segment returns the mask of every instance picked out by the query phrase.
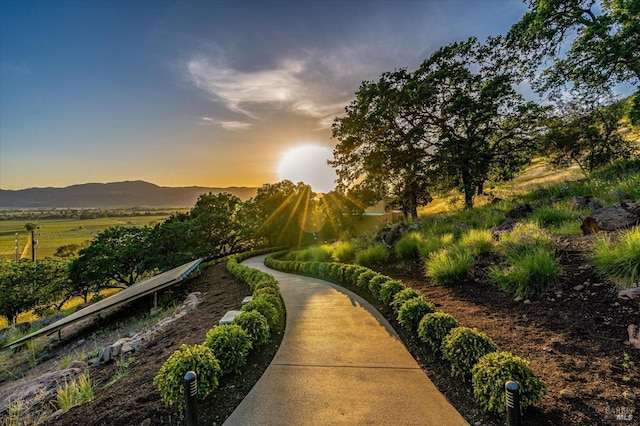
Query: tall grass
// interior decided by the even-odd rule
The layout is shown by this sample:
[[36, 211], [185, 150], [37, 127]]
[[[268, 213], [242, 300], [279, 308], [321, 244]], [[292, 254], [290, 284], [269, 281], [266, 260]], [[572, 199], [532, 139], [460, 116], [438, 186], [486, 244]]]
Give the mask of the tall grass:
[[538, 247], [525, 253], [520, 257], [516, 259], [510, 258], [510, 266], [502, 268], [495, 266], [489, 269], [491, 280], [499, 286], [502, 290], [524, 297], [529, 297], [533, 295], [546, 292], [556, 287], [560, 282], [563, 272], [558, 260], [553, 253], [543, 247]]
[[640, 280], [640, 227], [636, 227], [620, 234], [616, 240], [612, 240], [610, 236], [602, 236], [596, 241], [592, 259], [592, 262], [598, 272], [618, 279], [627, 284], [631, 284]]
[[485, 230], [471, 229], [462, 235], [457, 243], [460, 248], [468, 250], [474, 255], [491, 252], [494, 246], [492, 235], [489, 230]]
[[89, 376], [89, 372], [87, 370], [85, 373], [69, 382], [65, 382], [62, 386], [57, 389], [57, 400], [61, 409], [65, 412], [74, 407], [94, 399], [93, 386]]
[[411, 232], [402, 236], [402, 238], [396, 243], [395, 250], [397, 256], [403, 259], [414, 259], [420, 257], [420, 247], [423, 241], [422, 235], [416, 232]]
[[383, 264], [387, 261], [389, 253], [386, 247], [382, 244], [374, 244], [374, 245], [356, 254], [356, 263], [363, 266], [372, 266], [378, 264]]
[[432, 254], [425, 262], [426, 272], [426, 276], [432, 279], [438, 284], [449, 285], [456, 284], [470, 278], [471, 274], [470, 270], [474, 262], [474, 257], [471, 251], [459, 247], [455, 247], [450, 249], [443, 249]]
[[341, 242], [336, 245], [334, 249], [333, 254], [335, 258], [338, 262], [345, 263], [352, 262], [355, 258], [356, 253], [356, 249], [354, 245], [348, 242]]

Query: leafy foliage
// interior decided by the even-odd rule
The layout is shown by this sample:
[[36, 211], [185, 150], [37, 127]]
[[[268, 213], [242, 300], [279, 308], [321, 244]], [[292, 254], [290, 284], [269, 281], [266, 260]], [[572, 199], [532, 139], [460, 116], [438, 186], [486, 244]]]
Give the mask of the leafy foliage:
[[253, 346], [260, 346], [265, 344], [269, 341], [270, 335], [270, 329], [266, 318], [257, 311], [246, 311], [235, 317], [232, 323], [234, 325], [240, 326], [247, 334], [251, 340]]
[[203, 398], [210, 394], [218, 385], [218, 379], [222, 373], [219, 363], [211, 350], [203, 345], [188, 345], [182, 344], [165, 362], [153, 380], [154, 385], [158, 388], [163, 402], [168, 406], [175, 406], [179, 412], [183, 409], [185, 400], [184, 387], [184, 375], [190, 371], [195, 372], [198, 381], [197, 394], [199, 398]]
[[[451, 366], [452, 376], [466, 379], [471, 375], [472, 367], [477, 363], [479, 359], [489, 353], [498, 351], [499, 349], [489, 337], [475, 329], [464, 327], [458, 327], [452, 329], [449, 334], [444, 337], [441, 348], [443, 359], [450, 362]], [[502, 386], [505, 386], [503, 381]]]
[[271, 330], [277, 327], [281, 317], [280, 311], [279, 307], [275, 305], [265, 298], [265, 294], [255, 297], [249, 302], [243, 305], [241, 309], [243, 312], [256, 311], [258, 312], [266, 318]]
[[405, 288], [394, 295], [393, 300], [391, 304], [392, 309], [397, 313], [403, 304], [408, 300], [414, 298], [421, 297], [420, 293], [411, 288]]
[[252, 346], [251, 337], [240, 325], [227, 324], [226, 325], [216, 326], [209, 330], [206, 335], [203, 345], [211, 349], [218, 360], [222, 374], [234, 372], [238, 373], [242, 367], [246, 364], [246, 358]]
[[399, 309], [397, 317], [399, 323], [408, 331], [416, 331], [422, 318], [427, 314], [435, 312], [435, 305], [425, 300], [424, 297], [420, 296], [405, 301]]
[[390, 280], [383, 283], [380, 287], [378, 294], [378, 299], [384, 304], [388, 306], [393, 302], [395, 295], [406, 288], [400, 281]]
[[505, 382], [510, 381], [517, 383], [520, 389], [520, 407], [522, 411], [539, 401], [544, 395], [546, 388], [545, 383], [536, 377], [531, 370], [527, 361], [507, 352], [492, 352], [480, 358], [472, 370], [472, 381], [475, 399], [484, 410], [501, 413], [506, 412], [505, 401]]
[[452, 315], [442, 312], [433, 312], [435, 313], [426, 314], [420, 321], [418, 328], [418, 337], [428, 346], [432, 352], [439, 352], [441, 347], [442, 341], [449, 333], [453, 329], [460, 326], [457, 320]]

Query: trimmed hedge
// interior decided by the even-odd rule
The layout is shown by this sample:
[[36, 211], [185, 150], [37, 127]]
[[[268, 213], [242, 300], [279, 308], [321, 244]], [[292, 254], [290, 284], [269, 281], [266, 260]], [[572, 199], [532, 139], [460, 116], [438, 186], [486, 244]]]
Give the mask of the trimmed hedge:
[[397, 320], [408, 331], [416, 331], [422, 318], [427, 314], [435, 312], [435, 304], [428, 302], [421, 296], [419, 297], [412, 298], [404, 302], [398, 311]]
[[435, 312], [430, 314], [426, 314], [419, 323], [418, 330], [418, 337], [429, 347], [431, 351], [436, 353], [440, 352], [441, 345], [443, 340], [450, 332], [453, 329], [460, 326], [457, 320], [450, 314], [442, 312]]
[[215, 326], [207, 332], [203, 345], [211, 349], [218, 360], [223, 374], [234, 372], [238, 373], [242, 367], [246, 364], [246, 358], [252, 346], [251, 339], [247, 332], [243, 328], [238, 325], [226, 324], [228, 325]]
[[449, 334], [444, 337], [441, 348], [443, 359], [450, 362], [452, 371], [452, 376], [467, 379], [470, 377], [473, 366], [485, 355], [499, 350], [498, 346], [485, 334], [480, 332], [476, 328], [458, 327], [451, 330]]
[[270, 328], [267, 319], [261, 314], [257, 310], [244, 312], [234, 318], [232, 322], [233, 325], [237, 325], [243, 328], [251, 340], [253, 347], [259, 346], [268, 343], [270, 336]]

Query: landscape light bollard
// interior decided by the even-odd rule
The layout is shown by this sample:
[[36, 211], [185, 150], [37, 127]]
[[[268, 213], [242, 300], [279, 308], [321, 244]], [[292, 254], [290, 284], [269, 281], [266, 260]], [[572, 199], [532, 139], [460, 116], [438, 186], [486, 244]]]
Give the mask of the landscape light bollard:
[[187, 426], [198, 426], [197, 401], [197, 378], [195, 372], [189, 370], [184, 377], [184, 381], [186, 404], [185, 414]]
[[508, 381], [505, 385], [506, 402], [507, 414], [507, 426], [520, 426], [521, 422], [520, 411], [520, 395], [519, 388], [518, 384], [512, 381]]

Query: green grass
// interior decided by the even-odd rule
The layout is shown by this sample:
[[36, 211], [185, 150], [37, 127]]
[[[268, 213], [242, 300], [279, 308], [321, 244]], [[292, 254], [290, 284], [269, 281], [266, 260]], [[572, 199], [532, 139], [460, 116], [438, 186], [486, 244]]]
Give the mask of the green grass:
[[84, 374], [74, 379], [69, 382], [65, 382], [62, 386], [57, 389], [57, 400], [60, 407], [65, 413], [72, 408], [94, 399], [93, 386], [89, 376], [89, 372], [87, 370]]
[[[93, 219], [45, 219], [37, 221], [39, 228], [36, 232], [36, 238], [38, 242], [36, 253], [37, 258], [52, 257], [58, 247], [70, 244], [83, 244], [93, 239], [97, 233], [109, 227], [120, 225], [127, 226], [142, 226], [149, 225], [163, 221], [168, 217], [167, 213], [162, 215], [113, 217]], [[18, 233], [19, 247], [20, 254], [30, 238], [29, 234], [24, 227], [29, 222], [36, 223], [36, 220], [1, 220], [0, 225], [0, 256], [15, 259], [16, 252], [15, 247], [16, 233]]]
[[380, 244], [375, 244], [362, 251], [356, 252], [356, 263], [363, 266], [372, 266], [378, 264], [383, 264], [387, 261], [388, 257], [388, 250], [384, 245]]
[[492, 281], [498, 285], [503, 291], [524, 297], [529, 297], [536, 294], [544, 293], [556, 287], [560, 282], [563, 272], [558, 260], [549, 249], [543, 247], [539, 247], [533, 250], [528, 250], [518, 258], [510, 257], [510, 265], [503, 268], [495, 266], [490, 269], [490, 276]]
[[597, 271], [603, 274], [617, 279], [626, 284], [632, 284], [640, 279], [640, 227], [636, 227], [620, 234], [616, 240], [606, 235], [599, 238], [596, 242], [593, 254], [592, 261]]
[[470, 269], [474, 262], [474, 257], [471, 251], [459, 247], [455, 247], [451, 249], [443, 249], [430, 255], [425, 263], [426, 271], [426, 276], [432, 279], [438, 284], [447, 285], [457, 284], [470, 278]]
[[494, 246], [492, 235], [489, 230], [483, 230], [471, 229], [462, 235], [457, 243], [460, 248], [468, 250], [474, 255], [476, 255], [491, 252]]

